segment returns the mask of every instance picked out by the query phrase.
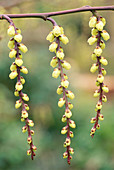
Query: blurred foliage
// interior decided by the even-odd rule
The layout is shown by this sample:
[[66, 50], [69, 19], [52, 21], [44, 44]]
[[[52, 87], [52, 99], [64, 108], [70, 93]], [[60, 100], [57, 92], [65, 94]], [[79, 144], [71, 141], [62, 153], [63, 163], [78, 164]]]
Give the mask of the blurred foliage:
[[[65, 30], [65, 34], [69, 37], [70, 42], [67, 46], [63, 46], [66, 55], [66, 59], [71, 63], [72, 68], [68, 73], [70, 81], [70, 89], [77, 95], [73, 102], [74, 106], [73, 113], [73, 118], [77, 124], [77, 128], [74, 130], [75, 136], [72, 142], [72, 147], [74, 147], [75, 153], [70, 168], [62, 158], [62, 154], [64, 151], [63, 144], [65, 137], [60, 134], [60, 130], [65, 125], [60, 121], [65, 108], [59, 109], [57, 106], [57, 102], [60, 97], [56, 94], [56, 90], [61, 80], [56, 80], [51, 77], [52, 69], [49, 64], [53, 54], [49, 52], [48, 47], [49, 43], [44, 39], [52, 28], [52, 25], [48, 22], [38, 19], [14, 19], [15, 25], [22, 30], [23, 37], [23, 41], [29, 49], [28, 53], [24, 55], [24, 64], [29, 70], [29, 74], [24, 76], [26, 79], [26, 83], [24, 86], [24, 90], [30, 97], [30, 116], [35, 122], [35, 131], [34, 142], [38, 148], [37, 155], [34, 161], [31, 161], [29, 157], [26, 156], [26, 151], [28, 148], [26, 140], [27, 136], [21, 133], [21, 128], [24, 124], [20, 120], [19, 110], [15, 110], [14, 106], [16, 98], [13, 95], [15, 80], [11, 80], [8, 78], [9, 70], [12, 60], [8, 58], [8, 52], [7, 43], [9, 39], [6, 34], [8, 26], [8, 22], [0, 20], [0, 98], [0, 133], [1, 131], [0, 140], [0, 169], [3, 170], [23, 170], [27, 169], [42, 170], [59, 170], [67, 169], [74, 170], [113, 170], [114, 166], [114, 147], [113, 118], [114, 104], [113, 82], [114, 69], [113, 65], [114, 61], [113, 53], [114, 53], [113, 47], [114, 43], [114, 26], [113, 22], [114, 14], [110, 11], [98, 12], [105, 17], [107, 21], [106, 29], [110, 33], [111, 37], [110, 41], [106, 43], [106, 48], [104, 51], [104, 55], [109, 60], [109, 64], [107, 67], [109, 77], [108, 82], [112, 89], [108, 96], [108, 103], [103, 106], [103, 113], [106, 119], [101, 124], [101, 129], [95, 135], [94, 139], [90, 138], [89, 133], [91, 126], [89, 122], [90, 118], [94, 115], [94, 107], [97, 100], [92, 97], [93, 93], [91, 89], [95, 81], [95, 76], [93, 80], [93, 84], [90, 85], [90, 79], [89, 69], [92, 63], [90, 56], [94, 47], [90, 47], [86, 42], [90, 34], [90, 28], [88, 27], [88, 23], [91, 13], [87, 12], [53, 17], [59, 25], [63, 26]], [[86, 5], [96, 6], [113, 5], [113, 0], [108, 1], [104, 0], [98, 1], [76, 0], [67, 0], [63, 1], [59, 0], [38, 0], [40, 1], [32, 0], [11, 0], [13, 1], [5, 0], [0, 0], [0, 13], [23, 13], [48, 12], [76, 8]], [[84, 88], [84, 84], [88, 84], [86, 88]], [[80, 77], [84, 77], [81, 81]]]

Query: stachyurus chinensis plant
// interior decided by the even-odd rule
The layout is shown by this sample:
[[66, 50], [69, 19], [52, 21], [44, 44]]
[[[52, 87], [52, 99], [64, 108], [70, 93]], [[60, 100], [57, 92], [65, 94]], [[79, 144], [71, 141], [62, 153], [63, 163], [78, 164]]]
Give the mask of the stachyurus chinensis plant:
[[102, 113], [101, 114], [102, 104], [103, 102], [107, 102], [107, 98], [103, 93], [103, 92], [108, 93], [109, 89], [108, 89], [107, 85], [104, 84], [104, 76], [106, 75], [106, 71], [102, 66], [102, 65], [106, 66], [108, 63], [108, 62], [102, 55], [103, 49], [105, 48], [105, 44], [103, 40], [107, 41], [110, 37], [107, 31], [103, 29], [106, 23], [106, 19], [100, 16], [96, 13], [94, 12], [93, 16], [90, 19], [89, 23], [89, 27], [92, 28], [91, 33], [92, 35], [88, 40], [89, 45], [94, 45], [92, 44], [97, 43], [97, 45], [95, 49], [94, 50], [93, 54], [91, 56], [93, 61], [95, 61], [97, 62], [93, 64], [90, 70], [90, 72], [94, 73], [95, 72], [98, 70], [98, 75], [96, 81], [96, 85], [98, 88], [94, 93], [94, 97], [99, 97], [99, 99], [96, 105], [95, 112], [96, 110], [97, 114], [96, 116], [91, 118], [91, 123], [94, 123], [94, 125], [91, 130], [90, 135], [93, 137], [95, 133], [96, 129], [100, 129], [100, 124], [97, 122], [100, 120], [104, 120], [104, 117]]
[[63, 11], [54, 12], [46, 13], [22, 14], [14, 14], [0, 15], [0, 19], [6, 19], [10, 24], [8, 28], [7, 33], [10, 38], [8, 44], [9, 50], [10, 48], [9, 56], [13, 61], [10, 67], [10, 71], [9, 78], [13, 79], [17, 78], [17, 82], [16, 82], [14, 94], [18, 99], [16, 100], [15, 107], [17, 109], [21, 107], [21, 121], [24, 122], [24, 126], [22, 128], [23, 133], [28, 132], [27, 143], [29, 144], [29, 148], [27, 151], [27, 155], [31, 155], [32, 160], [35, 155], [35, 152], [37, 149], [33, 142], [32, 136], [34, 135], [34, 130], [30, 128], [34, 126], [34, 122], [28, 118], [29, 116], [28, 112], [29, 108], [28, 104], [29, 98], [27, 94], [22, 91], [24, 86], [25, 80], [21, 73], [28, 74], [28, 70], [23, 64], [23, 57], [21, 53], [26, 53], [28, 50], [26, 46], [22, 43], [22, 39], [21, 30], [16, 27], [11, 19], [12, 18], [20, 18], [35, 17], [44, 19], [46, 21], [50, 21], [53, 25], [52, 29], [47, 36], [46, 39], [51, 43], [49, 47], [49, 51], [55, 53], [53, 57], [50, 62], [50, 64], [54, 69], [52, 73], [52, 78], [56, 78], [60, 77], [60, 83], [57, 89], [57, 94], [61, 96], [58, 102], [58, 107], [62, 107], [65, 106], [65, 110], [61, 119], [65, 125], [61, 130], [61, 134], [67, 134], [63, 146], [65, 147], [65, 151], [63, 154], [63, 158], [66, 158], [69, 165], [72, 158], [71, 154], [74, 154], [74, 150], [71, 146], [71, 139], [74, 135], [71, 129], [76, 127], [75, 122], [71, 119], [72, 115], [71, 109], [73, 108], [73, 105], [69, 99], [73, 100], [75, 96], [72, 91], [68, 89], [69, 83], [67, 75], [64, 72], [64, 70], [70, 70], [71, 66], [65, 59], [65, 55], [64, 51], [62, 47], [62, 43], [66, 45], [70, 41], [64, 33], [64, 29], [56, 23], [54, 19], [51, 18], [51, 16], [67, 14], [71, 13], [87, 11], [91, 11], [93, 15], [90, 19], [89, 23], [89, 27], [92, 28], [91, 32], [91, 36], [88, 40], [89, 45], [97, 44], [91, 56], [93, 61], [95, 62], [90, 69], [90, 72], [94, 73], [94, 72], [98, 71], [98, 75], [96, 81], [96, 86], [99, 88], [94, 92], [94, 96], [99, 98], [95, 108], [96, 116], [91, 119], [91, 123], [94, 123], [89, 136], [94, 136], [96, 130], [100, 128], [99, 120], [103, 121], [104, 117], [101, 111], [103, 102], [107, 102], [107, 98], [104, 93], [108, 93], [109, 89], [104, 83], [104, 76], [106, 75], [106, 71], [103, 65], [106, 66], [109, 62], [101, 55], [105, 47], [105, 43], [110, 37], [108, 33], [104, 28], [106, 22], [105, 18], [102, 17], [95, 11], [100, 10], [114, 10], [114, 6], [96, 7], [85, 6], [80, 8]]

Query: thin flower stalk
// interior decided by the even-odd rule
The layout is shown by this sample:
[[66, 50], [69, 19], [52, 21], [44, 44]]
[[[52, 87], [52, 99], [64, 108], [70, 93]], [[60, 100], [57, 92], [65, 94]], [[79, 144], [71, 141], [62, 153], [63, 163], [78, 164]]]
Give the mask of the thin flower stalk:
[[33, 158], [35, 155], [35, 151], [37, 150], [36, 146], [33, 145], [33, 142], [32, 135], [34, 135], [34, 130], [32, 130], [29, 128], [34, 126], [34, 122], [28, 118], [28, 112], [29, 108], [28, 104], [25, 103], [30, 100], [27, 94], [22, 92], [23, 86], [24, 82], [25, 84], [25, 79], [21, 76], [21, 72], [24, 74], [28, 74], [28, 71], [26, 67], [24, 66], [23, 65], [22, 55], [21, 52], [26, 53], [28, 50], [26, 46], [21, 42], [22, 40], [21, 30], [15, 27], [15, 26], [12, 20], [6, 16], [6, 18], [10, 24], [8, 28], [7, 33], [10, 37], [10, 39], [8, 43], [8, 48], [9, 46], [10, 50], [9, 56], [12, 60], [13, 57], [15, 60], [10, 67], [11, 73], [9, 74], [9, 78], [11, 79], [15, 79], [17, 76], [17, 82], [16, 82], [14, 95], [20, 98], [16, 101], [15, 106], [16, 110], [17, 109], [21, 107], [22, 107], [21, 116], [21, 121], [24, 122], [25, 122], [25, 126], [23, 126], [22, 131], [24, 133], [28, 131], [28, 135], [27, 142], [29, 144], [30, 148], [31, 149], [27, 150], [27, 155], [31, 155], [31, 159], [33, 160]]
[[90, 136], [93, 137], [97, 129], [101, 129], [100, 128], [99, 120], [104, 120], [104, 117], [102, 113], [101, 112], [103, 102], [107, 102], [107, 97], [103, 94], [109, 92], [108, 86], [104, 84], [104, 76], [106, 75], [106, 71], [102, 66], [102, 65], [106, 66], [108, 63], [107, 59], [105, 59], [102, 55], [103, 49], [105, 48], [105, 44], [103, 40], [107, 41], [110, 37], [107, 31], [103, 29], [106, 23], [106, 19], [100, 16], [99, 16], [95, 11], [93, 15], [90, 19], [89, 23], [89, 27], [92, 28], [91, 33], [92, 35], [88, 40], [89, 45], [93, 45], [96, 41], [97, 44], [95, 49], [94, 50], [93, 54], [91, 56], [93, 61], [96, 61], [96, 63], [94, 63], [90, 69], [90, 72], [94, 73], [95, 72], [98, 70], [98, 75], [96, 81], [96, 86], [98, 87], [97, 91], [96, 89], [93, 96], [99, 98], [97, 103], [96, 106], [95, 111], [97, 112], [95, 117], [92, 117], [90, 122], [94, 124], [94, 125], [91, 129]]
[[[50, 52], [55, 52], [56, 56], [52, 58], [50, 64], [54, 69], [53, 74], [52, 72], [52, 77], [57, 78], [60, 76], [61, 80], [61, 84], [58, 86], [57, 90], [57, 94], [61, 95], [62, 93], [63, 97], [60, 98], [58, 102], [58, 107], [63, 107], [64, 104], [65, 106], [65, 112], [62, 118], [62, 122], [66, 122], [66, 126], [63, 127], [61, 131], [61, 134], [67, 134], [67, 136], [64, 143], [64, 148], [65, 146], [66, 150], [63, 154], [63, 158], [67, 158], [68, 165], [69, 163], [70, 165], [70, 161], [72, 158], [72, 156], [70, 155], [74, 154], [74, 149], [70, 147], [71, 143], [71, 138], [73, 137], [73, 133], [74, 132], [70, 131], [70, 127], [73, 128], [77, 127], [76, 126], [74, 121], [72, 120], [71, 119], [72, 114], [71, 110], [73, 107], [73, 106], [69, 101], [68, 103], [68, 98], [73, 99], [75, 97], [72, 91], [68, 90], [67, 89], [69, 85], [68, 77], [67, 76], [63, 71], [63, 69], [69, 70], [71, 67], [71, 66], [68, 62], [64, 60], [64, 55], [65, 57], [62, 47], [60, 46], [60, 42], [67, 44], [69, 41], [65, 34], [64, 36], [64, 31], [62, 27], [57, 25], [57, 24], [52, 18], [48, 18], [48, 20], [52, 22], [53, 26], [53, 30], [49, 33], [46, 39], [50, 41], [51, 43], [51, 45], [49, 47]], [[53, 40], [55, 39], [56, 41]]]

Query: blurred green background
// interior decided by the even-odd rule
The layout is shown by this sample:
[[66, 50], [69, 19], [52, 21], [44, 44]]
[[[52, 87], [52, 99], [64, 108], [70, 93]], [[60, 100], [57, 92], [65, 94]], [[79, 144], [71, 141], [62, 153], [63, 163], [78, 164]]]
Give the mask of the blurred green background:
[[[65, 137], [60, 134], [60, 130], [65, 124], [60, 122], [65, 109], [57, 108], [57, 102], [60, 96], [56, 95], [56, 89], [60, 83], [60, 79], [56, 80], [51, 77], [53, 69], [49, 65], [50, 61], [54, 54], [50, 53], [48, 49], [49, 43], [46, 39], [47, 34], [52, 30], [52, 25], [47, 20], [46, 22], [40, 19], [14, 19], [15, 25], [22, 30], [23, 38], [23, 43], [28, 46], [29, 51], [24, 55], [24, 65], [29, 69], [29, 74], [24, 76], [26, 79], [26, 83], [24, 86], [24, 90], [30, 97], [30, 117], [34, 120], [35, 124], [34, 131], [35, 129], [34, 143], [38, 148], [34, 162], [25, 154], [28, 147], [26, 140], [27, 140], [27, 134], [22, 134], [21, 129], [24, 123], [20, 122], [20, 110], [16, 110], [14, 106], [16, 98], [13, 94], [16, 80], [10, 80], [8, 76], [10, 72], [9, 68], [13, 60], [8, 57], [9, 50], [7, 46], [9, 38], [6, 34], [8, 26], [8, 22], [0, 20], [0, 170], [32, 170], [30, 169], [39, 170], [62, 170], [66, 169], [75, 170], [114, 170], [114, 126], [113, 122], [114, 104], [114, 53], [114, 12], [110, 11], [103, 11], [98, 13], [106, 18], [107, 22], [105, 29], [110, 33], [111, 39], [106, 44], [106, 48], [103, 53], [110, 63], [106, 68], [108, 73], [105, 79], [106, 84], [109, 86], [110, 90], [107, 103], [103, 105], [103, 113], [105, 118], [103, 122], [101, 122], [101, 128], [92, 140], [89, 134], [91, 127], [90, 118], [96, 115], [94, 110], [97, 100], [93, 98], [93, 93], [96, 88], [95, 85], [96, 74], [92, 75], [89, 71], [90, 67], [93, 62], [90, 57], [94, 47], [87, 44], [87, 40], [90, 35], [90, 29], [88, 26], [89, 17], [91, 16], [91, 12], [87, 12], [53, 17], [59, 25], [63, 26], [65, 33], [69, 38], [70, 42], [68, 45], [62, 45], [66, 55], [66, 60], [70, 62], [72, 66], [71, 70], [67, 73], [69, 77], [70, 85], [69, 89], [75, 93], [75, 100], [73, 100], [74, 107], [73, 111], [73, 120], [75, 120], [77, 127], [74, 131], [75, 136], [72, 140], [71, 146], [74, 148], [75, 152], [69, 168], [65, 160], [62, 159], [62, 154], [65, 150], [63, 144]], [[76, 8], [86, 5], [96, 6], [113, 5], [113, 0], [108, 1], [106, 0], [89, 1], [85, 0], [63, 0], [65, 1], [57, 0], [11, 0], [13, 1], [5, 0], [0, 0], [0, 13], [23, 13], [48, 12]]]

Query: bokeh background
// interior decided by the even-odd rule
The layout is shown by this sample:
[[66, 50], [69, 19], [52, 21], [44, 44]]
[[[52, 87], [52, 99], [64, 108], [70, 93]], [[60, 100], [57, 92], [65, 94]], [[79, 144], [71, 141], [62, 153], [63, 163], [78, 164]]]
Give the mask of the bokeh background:
[[[111, 39], [106, 44], [106, 48], [103, 53], [104, 57], [108, 58], [109, 64], [106, 68], [107, 70], [107, 75], [104, 82], [109, 86], [110, 90], [107, 103], [103, 105], [103, 113], [105, 118], [103, 122], [101, 122], [101, 128], [92, 140], [89, 134], [91, 127], [90, 118], [96, 115], [94, 110], [97, 100], [93, 98], [93, 93], [96, 88], [95, 85], [97, 74], [92, 75], [89, 71], [90, 67], [93, 62], [90, 57], [93, 51], [94, 47], [87, 44], [87, 40], [90, 35], [90, 29], [88, 26], [89, 17], [91, 16], [91, 12], [86, 12], [53, 17], [57, 22], [60, 25], [64, 27], [65, 33], [69, 38], [70, 42], [68, 45], [62, 45], [66, 55], [66, 60], [70, 62], [72, 66], [71, 70], [67, 73], [69, 77], [70, 85], [69, 89], [75, 93], [75, 100], [73, 100], [74, 107], [73, 112], [73, 120], [75, 120], [77, 127], [74, 131], [75, 136], [72, 140], [71, 146], [75, 149], [75, 153], [71, 162], [71, 166], [67, 165], [66, 160], [62, 160], [62, 154], [65, 150], [63, 144], [65, 137], [60, 134], [60, 130], [65, 125], [60, 121], [65, 109], [57, 108], [57, 102], [59, 97], [56, 93], [56, 89], [60, 83], [60, 79], [56, 80], [51, 77], [53, 69], [49, 65], [50, 61], [54, 54], [50, 53], [48, 49], [49, 43], [46, 39], [47, 35], [52, 28], [52, 26], [50, 22], [39, 19], [14, 19], [15, 25], [22, 30], [24, 44], [26, 44], [29, 50], [24, 56], [24, 65], [29, 69], [29, 74], [25, 75], [26, 83], [24, 86], [24, 90], [30, 97], [30, 117], [34, 120], [35, 124], [34, 131], [35, 129], [34, 143], [38, 149], [34, 162], [25, 154], [28, 147], [26, 140], [27, 140], [27, 134], [22, 134], [21, 129], [24, 123], [20, 122], [20, 109], [16, 110], [14, 106], [16, 98], [13, 94], [16, 80], [10, 80], [8, 76], [10, 72], [9, 68], [13, 60], [8, 57], [9, 50], [7, 46], [9, 38], [6, 34], [8, 26], [8, 22], [0, 20], [0, 170], [32, 170], [30, 169], [39, 170], [62, 170], [66, 169], [75, 170], [114, 170], [114, 122], [113, 124], [114, 116], [114, 37], [114, 12], [110, 11], [103, 11], [98, 13], [106, 18], [107, 24], [105, 28], [110, 33]], [[23, 13], [48, 12], [76, 8], [86, 5], [97, 6], [113, 5], [113, 0], [108, 1], [106, 0], [89, 1], [85, 0], [63, 0], [65, 1], [57, 0], [11, 0], [13, 1], [5, 0], [0, 0], [0, 13]]]

